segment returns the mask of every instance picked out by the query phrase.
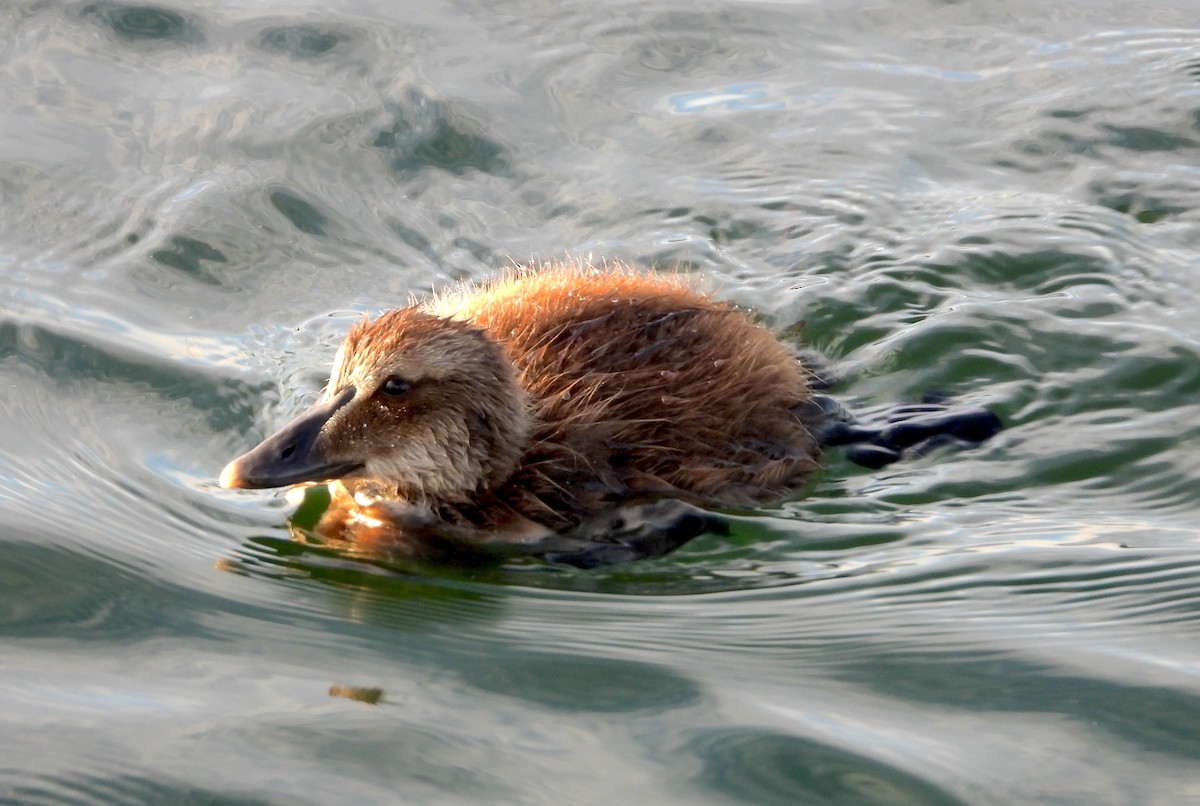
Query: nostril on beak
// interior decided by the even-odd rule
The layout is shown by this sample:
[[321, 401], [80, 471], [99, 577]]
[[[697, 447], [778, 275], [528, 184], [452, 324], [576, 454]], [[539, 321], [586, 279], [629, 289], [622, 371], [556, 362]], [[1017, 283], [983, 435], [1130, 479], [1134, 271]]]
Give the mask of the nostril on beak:
[[292, 443], [287, 446], [281, 451], [280, 456], [281, 459], [286, 460], [290, 458], [294, 454], [296, 450], [296, 444]]

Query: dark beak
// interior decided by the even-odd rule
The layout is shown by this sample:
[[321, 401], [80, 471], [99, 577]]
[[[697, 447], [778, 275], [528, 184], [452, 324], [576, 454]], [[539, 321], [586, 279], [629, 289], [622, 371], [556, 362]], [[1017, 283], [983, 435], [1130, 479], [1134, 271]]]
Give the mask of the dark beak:
[[333, 415], [353, 398], [355, 393], [353, 386], [349, 386], [327, 399], [316, 404], [247, 453], [231, 461], [220, 474], [220, 485], [225, 488], [246, 488], [250, 489], [280, 487], [305, 482], [317, 482], [340, 478], [362, 466], [359, 462], [331, 462], [325, 458], [317, 447], [318, 438], [323, 428]]

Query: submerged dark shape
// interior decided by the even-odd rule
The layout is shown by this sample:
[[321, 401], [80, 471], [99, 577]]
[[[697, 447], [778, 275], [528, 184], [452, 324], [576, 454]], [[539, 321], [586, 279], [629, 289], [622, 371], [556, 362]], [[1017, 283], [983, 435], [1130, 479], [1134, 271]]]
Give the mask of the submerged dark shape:
[[1000, 418], [989, 410], [979, 407], [955, 409], [936, 397], [914, 404], [893, 407], [873, 417], [854, 417], [825, 395], [815, 395], [814, 399], [821, 407], [826, 419], [818, 431], [819, 440], [824, 447], [846, 446], [847, 458], [862, 466], [877, 469], [900, 459], [907, 454], [921, 454], [948, 442], [969, 446], [986, 441], [1004, 429]]
[[664, 554], [702, 533], [725, 531], [723, 521], [700, 507], [747, 507], [779, 500], [800, 490], [818, 467], [820, 444], [853, 444], [851, 458], [875, 467], [944, 437], [975, 443], [998, 431], [999, 421], [985, 410], [955, 411], [936, 403], [896, 410], [890, 421], [854, 423], [837, 405], [812, 392], [812, 377], [788, 348], [745, 312], [693, 289], [683, 277], [636, 272], [620, 265], [555, 265], [516, 271], [494, 283], [387, 313], [354, 326], [338, 353], [329, 384], [318, 403], [250, 452], [228, 464], [221, 476], [221, 486], [258, 488], [331, 481], [331, 502], [314, 531], [367, 552], [435, 562], [478, 563], [521, 554], [587, 567]]

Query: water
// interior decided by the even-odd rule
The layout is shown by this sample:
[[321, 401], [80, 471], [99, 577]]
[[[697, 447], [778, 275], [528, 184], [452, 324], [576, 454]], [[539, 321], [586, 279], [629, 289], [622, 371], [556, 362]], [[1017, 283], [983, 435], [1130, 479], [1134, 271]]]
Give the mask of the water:
[[[178, 6], [16, 1], [0, 9], [0, 407], [0, 798], [7, 802], [382, 803], [1200, 803], [1200, 517], [1200, 168], [1200, 36], [1192, 0], [1127, 3], [750, 2], [286, 4], [213, 0]], [[282, 495], [218, 490], [219, 468], [313, 398], [342, 333], [360, 315], [519, 260], [567, 254], [683, 266], [780, 329], [803, 321], [802, 339], [843, 374], [842, 401], [862, 410], [939, 391], [998, 411], [1011, 427], [987, 445], [865, 472], [834, 453], [808, 496], [733, 517], [730, 537], [706, 536], [669, 557], [590, 573], [528, 564], [482, 572], [396, 570], [290, 541]]]

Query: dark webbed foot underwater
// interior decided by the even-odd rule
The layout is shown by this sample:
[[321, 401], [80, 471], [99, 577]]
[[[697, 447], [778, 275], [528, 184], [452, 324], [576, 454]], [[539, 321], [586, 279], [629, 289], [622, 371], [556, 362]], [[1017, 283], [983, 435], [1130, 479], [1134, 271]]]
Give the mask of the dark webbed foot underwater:
[[708, 533], [728, 535], [729, 525], [719, 516], [676, 499], [664, 499], [649, 503], [623, 506], [616, 510], [588, 520], [569, 532], [547, 538], [530, 547], [531, 555], [547, 561], [587, 569], [635, 560], [658, 557], [673, 551], [698, 536]]
[[819, 409], [818, 437], [823, 447], [845, 446], [847, 458], [863, 467], [878, 469], [908, 456], [920, 456], [942, 445], [953, 444], [968, 447], [975, 446], [993, 437], [1003, 429], [1003, 423], [997, 415], [983, 407], [956, 407], [937, 396], [930, 396], [920, 403], [902, 405], [860, 416], [852, 415], [831, 397], [820, 395], [813, 398], [812, 405]]

